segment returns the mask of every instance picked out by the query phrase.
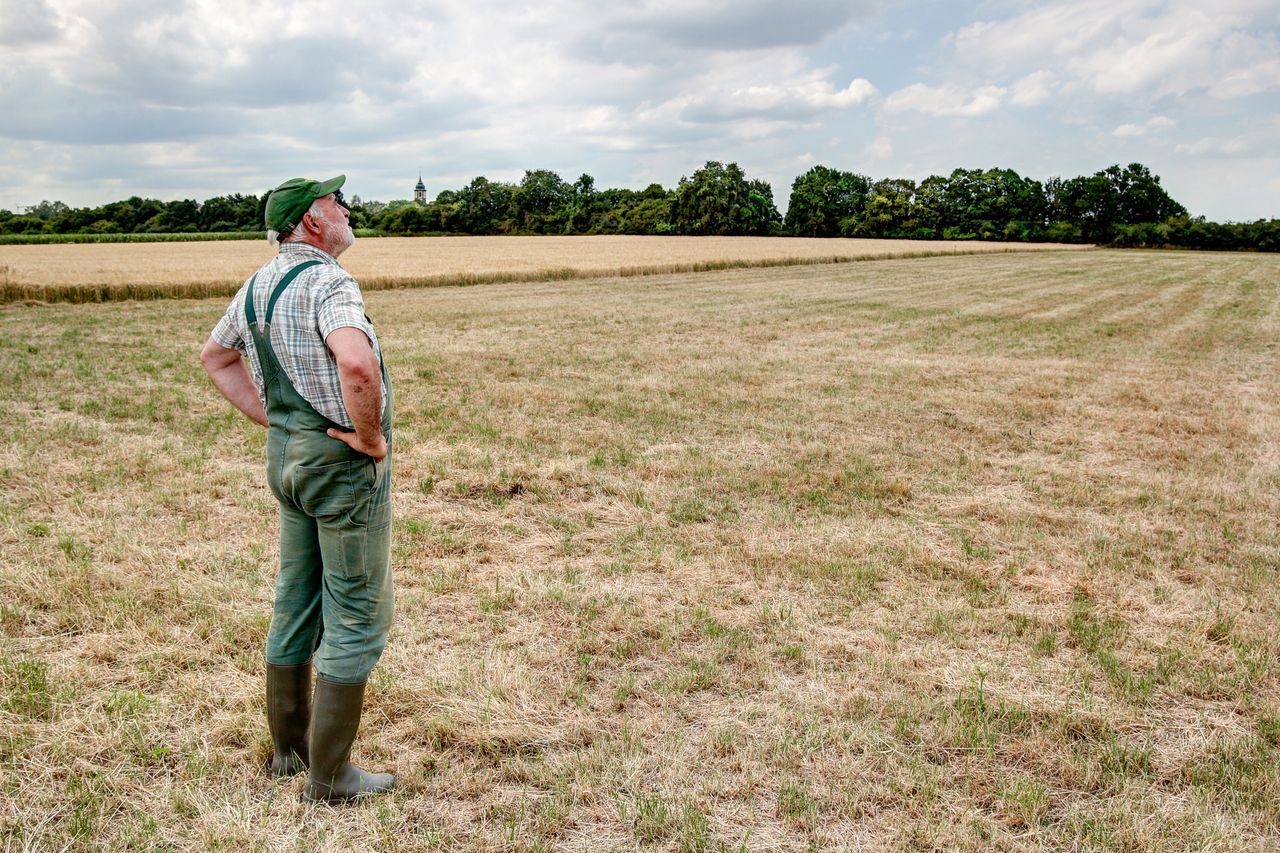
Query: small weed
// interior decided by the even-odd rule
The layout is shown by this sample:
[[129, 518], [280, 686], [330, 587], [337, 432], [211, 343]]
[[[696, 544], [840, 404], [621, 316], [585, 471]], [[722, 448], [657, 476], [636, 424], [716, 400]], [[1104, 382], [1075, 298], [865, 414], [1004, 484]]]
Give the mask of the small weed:
[[751, 636], [744, 630], [723, 624], [710, 615], [706, 608], [700, 607], [695, 610], [694, 619], [699, 625], [701, 633], [708, 638], [722, 641], [729, 647], [739, 649], [749, 647], [751, 643]]
[[976, 544], [973, 540], [966, 536], [961, 538], [961, 546], [964, 554], [968, 559], [989, 560], [992, 556], [992, 552], [990, 548], [986, 546]]
[[495, 577], [493, 590], [480, 593], [478, 597], [478, 603], [480, 611], [486, 613], [499, 613], [514, 606], [515, 602], [515, 592], [511, 589], [502, 587], [500, 578]]
[[968, 750], [992, 751], [1002, 739], [1025, 730], [1029, 720], [1029, 714], [1022, 708], [988, 696], [985, 688], [987, 671], [981, 667], [977, 667], [973, 683], [960, 690], [948, 714], [951, 725], [950, 738], [956, 747]]
[[58, 546], [69, 561], [84, 563], [88, 561], [92, 553], [89, 547], [72, 536], [68, 535], [59, 536]]
[[1026, 614], [1017, 612], [1008, 614], [1007, 618], [1009, 623], [1009, 633], [1014, 637], [1022, 637], [1028, 632], [1032, 624], [1032, 618]]

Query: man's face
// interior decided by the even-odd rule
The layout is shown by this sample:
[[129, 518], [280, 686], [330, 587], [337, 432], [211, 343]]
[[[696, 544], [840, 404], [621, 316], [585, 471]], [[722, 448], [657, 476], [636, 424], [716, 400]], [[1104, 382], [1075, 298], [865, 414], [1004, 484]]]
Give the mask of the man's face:
[[318, 219], [312, 217], [320, 231], [320, 237], [323, 249], [335, 258], [354, 244], [355, 238], [348, 221], [350, 212], [339, 202], [333, 193], [316, 199], [316, 203], [322, 214], [322, 218]]

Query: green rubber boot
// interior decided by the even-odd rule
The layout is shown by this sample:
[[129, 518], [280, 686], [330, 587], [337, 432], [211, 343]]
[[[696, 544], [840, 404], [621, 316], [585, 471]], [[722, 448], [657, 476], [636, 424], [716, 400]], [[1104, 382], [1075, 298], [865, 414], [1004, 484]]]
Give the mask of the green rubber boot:
[[288, 666], [267, 665], [266, 691], [268, 724], [273, 746], [273, 756], [267, 769], [270, 775], [276, 777], [292, 776], [307, 769], [309, 761], [308, 733], [311, 716], [311, 661], [303, 664]]
[[350, 801], [389, 791], [395, 786], [395, 775], [367, 773], [350, 763], [349, 758], [361, 716], [365, 683], [351, 684], [332, 682], [317, 675], [310, 734], [310, 776], [302, 794], [307, 801], [337, 803]]

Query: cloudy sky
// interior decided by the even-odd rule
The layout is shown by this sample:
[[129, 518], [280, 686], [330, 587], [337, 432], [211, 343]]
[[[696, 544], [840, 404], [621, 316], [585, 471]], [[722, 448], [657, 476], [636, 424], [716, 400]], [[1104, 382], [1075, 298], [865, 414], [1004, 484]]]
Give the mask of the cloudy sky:
[[1280, 1], [1259, 0], [1067, 0], [1063, 2], [889, 0], [537, 0], [416, 0], [264, 4], [239, 0], [0, 0], [0, 206], [14, 211], [47, 198], [87, 206], [138, 194], [165, 199], [262, 192], [287, 177], [348, 174], [348, 191], [379, 200], [408, 197], [420, 169], [431, 195], [479, 176], [517, 181], [526, 168], [551, 168], [570, 181], [586, 171], [602, 186], [673, 185], [708, 160], [736, 161], [753, 177], [769, 179], [782, 208], [794, 176], [819, 163], [878, 177], [923, 177], [961, 167], [1008, 167], [1035, 178], [1088, 174], [1114, 163], [1145, 162], [1193, 213], [1224, 221], [1280, 216]]

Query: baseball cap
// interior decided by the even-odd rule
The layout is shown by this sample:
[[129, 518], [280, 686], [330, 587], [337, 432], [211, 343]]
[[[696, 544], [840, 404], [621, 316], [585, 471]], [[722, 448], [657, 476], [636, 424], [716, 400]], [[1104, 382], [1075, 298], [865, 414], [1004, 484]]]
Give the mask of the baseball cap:
[[284, 182], [271, 191], [266, 202], [264, 219], [267, 228], [282, 233], [287, 233], [293, 230], [316, 199], [336, 191], [345, 183], [345, 175], [340, 175], [325, 181], [319, 181], [303, 178], [294, 178]]

